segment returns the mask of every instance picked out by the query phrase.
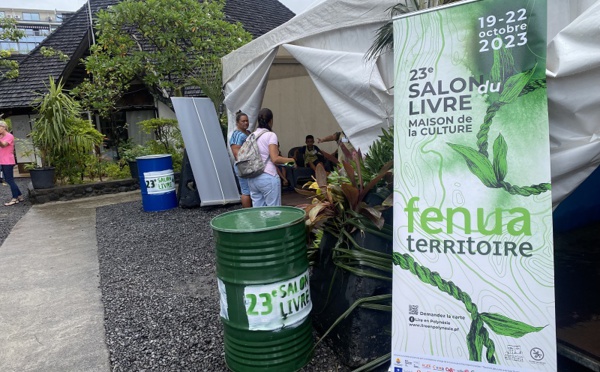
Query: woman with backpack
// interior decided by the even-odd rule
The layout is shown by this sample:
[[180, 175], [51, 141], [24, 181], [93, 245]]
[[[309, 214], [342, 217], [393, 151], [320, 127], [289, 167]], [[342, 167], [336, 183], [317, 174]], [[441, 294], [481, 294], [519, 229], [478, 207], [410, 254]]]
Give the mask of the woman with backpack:
[[248, 179], [249, 183], [252, 202], [253, 206], [257, 207], [264, 206], [281, 206], [281, 182], [276, 169], [276, 164], [294, 163], [294, 158], [282, 157], [279, 153], [277, 135], [272, 131], [273, 121], [273, 114], [271, 110], [267, 108], [262, 108], [258, 115], [258, 123], [257, 128], [254, 132], [257, 137], [257, 142], [260, 154], [265, 166], [264, 172], [256, 177]]

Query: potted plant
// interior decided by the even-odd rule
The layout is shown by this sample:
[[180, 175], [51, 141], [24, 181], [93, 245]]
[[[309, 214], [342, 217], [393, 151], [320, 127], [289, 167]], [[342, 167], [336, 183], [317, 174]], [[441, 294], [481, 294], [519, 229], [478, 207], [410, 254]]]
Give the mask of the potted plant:
[[344, 363], [352, 367], [366, 365], [374, 367], [388, 360], [390, 355], [381, 356], [381, 350], [389, 349], [390, 335], [385, 331], [391, 327], [392, 217], [392, 210], [387, 208], [392, 205], [391, 178], [391, 168], [393, 164], [393, 133], [384, 131], [383, 135], [372, 145], [368, 156], [364, 158], [359, 150], [351, 154], [342, 146], [348, 160], [343, 161], [339, 169], [327, 174], [322, 166], [317, 167], [315, 181], [307, 185], [309, 192], [298, 190], [313, 197], [312, 203], [303, 206], [307, 213], [307, 223], [316, 238], [309, 253], [313, 267], [311, 278], [311, 296], [314, 306], [313, 317], [315, 328], [325, 336], [332, 333], [333, 347]]
[[38, 97], [34, 102], [37, 114], [30, 136], [34, 148], [34, 152], [40, 163], [29, 167], [33, 188], [46, 188], [53, 187], [55, 178], [72, 178], [78, 172], [82, 172], [89, 154], [102, 142], [103, 136], [87, 121], [80, 118], [80, 106], [74, 99], [64, 92], [62, 82], [55, 83], [50, 77], [47, 93]]

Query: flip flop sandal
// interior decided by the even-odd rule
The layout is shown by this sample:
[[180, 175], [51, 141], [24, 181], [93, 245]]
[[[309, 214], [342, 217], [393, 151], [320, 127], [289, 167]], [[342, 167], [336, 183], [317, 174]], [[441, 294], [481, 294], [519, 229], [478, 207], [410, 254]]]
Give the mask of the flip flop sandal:
[[21, 195], [17, 197], [17, 200], [20, 202], [24, 202], [24, 197]]
[[8, 202], [3, 204], [6, 206], [11, 206], [19, 203], [19, 200], [16, 199], [12, 199]]

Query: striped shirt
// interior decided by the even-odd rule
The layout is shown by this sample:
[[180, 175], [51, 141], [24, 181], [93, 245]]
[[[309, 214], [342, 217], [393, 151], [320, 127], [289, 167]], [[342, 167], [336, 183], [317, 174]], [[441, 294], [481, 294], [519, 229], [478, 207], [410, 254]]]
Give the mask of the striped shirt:
[[229, 141], [230, 145], [237, 145], [241, 146], [246, 140], [248, 136], [244, 133], [241, 131], [236, 129], [232, 134]]

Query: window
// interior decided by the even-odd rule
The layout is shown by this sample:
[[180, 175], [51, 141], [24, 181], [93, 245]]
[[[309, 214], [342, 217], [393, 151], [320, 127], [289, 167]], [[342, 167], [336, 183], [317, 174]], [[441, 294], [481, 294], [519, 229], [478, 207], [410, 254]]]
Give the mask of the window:
[[4, 11], [0, 11], [0, 18], [5, 18], [5, 12]]
[[38, 21], [40, 20], [40, 16], [39, 13], [30, 13], [22, 12], [23, 20], [34, 21]]
[[18, 44], [19, 48], [19, 53], [24, 54], [26, 54], [31, 50], [28, 43], [20, 43]]
[[63, 20], [63, 14], [59, 13], [57, 13], [56, 16], [56, 21], [58, 22], [62, 22]]

